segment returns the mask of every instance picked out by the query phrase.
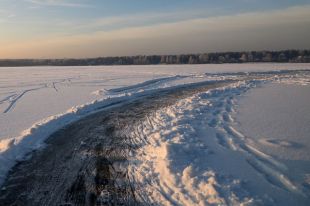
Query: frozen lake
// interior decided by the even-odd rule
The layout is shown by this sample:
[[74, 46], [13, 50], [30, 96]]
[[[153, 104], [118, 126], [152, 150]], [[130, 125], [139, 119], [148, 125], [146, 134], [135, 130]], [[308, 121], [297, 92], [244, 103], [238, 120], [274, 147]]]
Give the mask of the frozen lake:
[[[179, 96], [177, 101], [171, 105], [158, 108], [154, 111], [145, 113], [137, 123], [131, 126], [129, 131], [112, 121], [113, 128], [119, 127], [119, 133], [127, 135], [135, 151], [121, 151], [126, 153], [128, 175], [134, 179], [134, 185], [144, 189], [137, 194], [141, 201], [154, 202], [158, 201], [163, 205], [177, 204], [186, 205], [202, 205], [207, 204], [234, 205], [238, 204], [253, 205], [261, 204], [276, 205], [291, 205], [297, 201], [301, 206], [309, 203], [310, 180], [309, 159], [309, 134], [310, 64], [226, 64], [224, 65], [189, 65], [78, 67], [46, 67], [0, 68], [0, 183], [5, 180], [7, 174], [17, 161], [23, 160], [26, 154], [45, 145], [44, 141], [52, 134], [67, 125], [73, 124], [105, 109], [109, 112], [110, 105], [126, 106], [142, 97], [157, 95], [160, 102], [161, 92], [170, 91], [172, 100], [175, 91], [202, 85], [214, 85], [214, 89], [207, 87], [188, 96]], [[65, 144], [76, 154], [76, 158], [85, 161], [84, 140], [73, 143], [76, 148], [70, 147], [72, 141]], [[120, 116], [127, 125], [132, 115], [126, 113]], [[94, 130], [90, 138], [102, 135]], [[136, 115], [142, 113], [133, 105]], [[156, 101], [149, 101], [146, 105], [152, 105]], [[53, 168], [48, 171], [53, 175]], [[86, 145], [91, 149], [93, 145]], [[49, 161], [53, 163], [53, 156]]]
[[278, 84], [272, 84], [251, 90], [242, 98], [238, 104], [238, 112], [237, 119], [242, 126], [240, 128], [245, 135], [255, 139], [259, 144], [260, 148], [267, 153], [284, 160], [303, 160], [310, 161], [310, 86]]
[[310, 98], [310, 85], [282, 84], [277, 84], [273, 83], [251, 90], [243, 97], [238, 102], [236, 119], [239, 123], [239, 131], [249, 138], [255, 140], [250, 144], [264, 153], [273, 157], [287, 166], [281, 171], [297, 184], [306, 187], [310, 187]]
[[[149, 66], [109, 66], [87, 67], [30, 67], [8, 68], [0, 68], [0, 139], [14, 138], [21, 135], [23, 131], [29, 128], [34, 124], [54, 115], [65, 113], [73, 107], [90, 103], [95, 100], [99, 100], [108, 96], [105, 90], [133, 85], [149, 80], [158, 78], [169, 77], [177, 75], [197, 75], [197, 78], [191, 78], [177, 83], [193, 81], [201, 81], [205, 80], [204, 73], [237, 72], [261, 71], [280, 70], [286, 70], [290, 69], [295, 70], [306, 69], [310, 68], [309, 64], [226, 64], [224, 65], [171, 65]], [[162, 84], [154, 84], [149, 88], [146, 87], [138, 89], [153, 89], [152, 88], [169, 86], [162, 82]]]

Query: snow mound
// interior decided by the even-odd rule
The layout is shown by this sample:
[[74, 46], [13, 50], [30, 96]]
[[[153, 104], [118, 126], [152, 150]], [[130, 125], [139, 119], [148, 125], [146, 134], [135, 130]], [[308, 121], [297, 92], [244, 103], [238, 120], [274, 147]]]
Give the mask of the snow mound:
[[[238, 123], [236, 119], [236, 111], [237, 103], [249, 90], [276, 82], [280, 76], [266, 73], [259, 75], [266, 77], [255, 80], [239, 81], [223, 88], [207, 91], [179, 101], [175, 105], [163, 108], [150, 116], [143, 122], [137, 125], [132, 135], [141, 147], [131, 160], [129, 171], [132, 181], [137, 189], [137, 195], [140, 200], [148, 204], [163, 205], [272, 205], [278, 204], [285, 205], [291, 205], [298, 201], [302, 205], [309, 203], [309, 189], [305, 184], [301, 184], [288, 174], [289, 168], [285, 163], [255, 147], [255, 141], [238, 130]], [[294, 142], [285, 141], [268, 140], [268, 144], [273, 144], [283, 147], [295, 147]], [[231, 78], [234, 74], [225, 74]]]

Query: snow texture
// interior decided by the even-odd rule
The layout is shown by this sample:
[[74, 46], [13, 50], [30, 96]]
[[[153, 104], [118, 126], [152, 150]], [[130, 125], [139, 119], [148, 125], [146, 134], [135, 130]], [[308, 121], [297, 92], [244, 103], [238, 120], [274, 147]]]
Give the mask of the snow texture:
[[[239, 131], [240, 124], [235, 119], [237, 115], [236, 104], [247, 91], [271, 82], [259, 81], [243, 81], [227, 87], [200, 94], [180, 101], [175, 105], [161, 110], [157, 112], [137, 129], [133, 135], [144, 145], [134, 156], [139, 159], [133, 158], [131, 170], [132, 178], [138, 188], [143, 188], [139, 194], [142, 201], [164, 205], [289, 205], [294, 205], [295, 201], [302, 205], [309, 205], [309, 191], [308, 180], [298, 181], [294, 175], [294, 168], [270, 154], [255, 147], [254, 140]], [[306, 170], [299, 170], [299, 176], [310, 177]]]
[[[296, 90], [307, 95], [303, 100], [303, 112], [310, 113], [305, 101], [309, 101], [309, 92], [298, 87], [309, 88], [310, 80], [308, 71], [302, 71], [293, 74], [284, 72], [290, 70], [310, 70], [310, 64], [236, 64], [232, 65], [148, 66], [82, 67], [46, 67], [0, 68], [0, 184], [5, 177], [10, 168], [19, 160], [26, 158], [29, 152], [44, 146], [44, 140], [54, 132], [68, 124], [100, 110], [105, 109], [121, 102], [159, 89], [203, 81], [231, 78], [238, 80], [240, 76], [249, 72], [278, 71], [282, 72], [257, 73], [258, 79], [247, 81], [243, 80], [226, 87], [199, 94], [180, 101], [175, 105], [159, 110], [138, 127], [134, 135], [142, 146], [133, 157], [130, 165], [131, 177], [137, 186], [144, 189], [139, 198], [150, 202], [165, 205], [201, 205], [272, 204], [289, 205], [297, 201], [302, 205], [309, 203], [309, 170], [299, 168], [297, 177], [290, 175], [293, 163], [284, 162], [286, 150], [297, 149], [301, 145], [303, 152], [295, 157], [301, 161], [309, 161], [309, 149], [303, 149], [309, 147], [309, 135], [299, 135], [301, 141], [288, 137], [282, 138], [267, 136], [262, 138], [258, 136], [264, 128], [258, 125], [256, 132], [249, 134], [247, 125], [248, 117], [260, 113], [260, 109], [249, 109], [246, 105], [253, 104], [257, 94], [245, 103], [248, 91], [256, 91], [258, 86], [266, 88], [264, 99], [273, 95], [272, 90], [278, 83], [283, 91], [296, 85]], [[290, 104], [288, 108], [299, 122], [301, 113], [294, 113], [294, 104]], [[266, 151], [269, 146], [280, 151], [276, 154]], [[238, 110], [239, 100], [245, 109]], [[280, 134], [283, 128], [273, 128]], [[300, 124], [296, 124], [293, 129], [298, 130]], [[268, 104], [277, 104], [271, 100]], [[236, 118], [240, 115], [240, 120]]]

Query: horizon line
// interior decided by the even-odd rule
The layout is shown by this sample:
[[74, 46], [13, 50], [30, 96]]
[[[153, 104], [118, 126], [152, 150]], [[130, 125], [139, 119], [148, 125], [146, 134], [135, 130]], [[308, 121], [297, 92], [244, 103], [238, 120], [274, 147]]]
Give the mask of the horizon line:
[[193, 55], [210, 54], [214, 54], [233, 53], [241, 53], [260, 52], [276, 52], [295, 51], [310, 51], [310, 48], [306, 49], [298, 49], [295, 48], [291, 49], [276, 49], [272, 50], [268, 49], [264, 50], [248, 50], [228, 51], [222, 51], [202, 52], [190, 53], [170, 54], [147, 54], [127, 55], [117, 55], [105, 56], [85, 57], [69, 57], [55, 58], [51, 57], [47, 58], [0, 58], [0, 61], [5, 60], [65, 60], [63, 59], [72, 60], [90, 59], [107, 58], [111, 58], [130, 57], [134, 57], [143, 56], [147, 57], [152, 56], [172, 56], [189, 55]]

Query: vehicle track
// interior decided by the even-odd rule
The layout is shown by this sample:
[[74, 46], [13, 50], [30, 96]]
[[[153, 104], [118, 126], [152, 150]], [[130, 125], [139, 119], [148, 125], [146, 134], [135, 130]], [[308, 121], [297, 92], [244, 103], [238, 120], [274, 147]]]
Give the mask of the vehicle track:
[[129, 179], [126, 167], [128, 157], [131, 155], [132, 151], [139, 147], [130, 134], [138, 124], [146, 120], [147, 116], [159, 109], [173, 104], [180, 99], [193, 95], [193, 94], [224, 86], [234, 82], [233, 80], [226, 80], [224, 81], [195, 83], [190, 85], [178, 87], [170, 89], [162, 89], [157, 92], [145, 95], [139, 98], [123, 102], [116, 106], [94, 114], [67, 126], [53, 134], [46, 140], [46, 148], [32, 152], [29, 159], [18, 163], [10, 172], [0, 192], [0, 205], [6, 206], [13, 205], [106, 205], [143, 205], [147, 204], [136, 199], [136, 193], [143, 188], [134, 188]]

